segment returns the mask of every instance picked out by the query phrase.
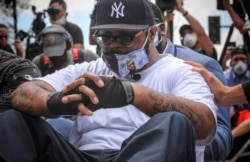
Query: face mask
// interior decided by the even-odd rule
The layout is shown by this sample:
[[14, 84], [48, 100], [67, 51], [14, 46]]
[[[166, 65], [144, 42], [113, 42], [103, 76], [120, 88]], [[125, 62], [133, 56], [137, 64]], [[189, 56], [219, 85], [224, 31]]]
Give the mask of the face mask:
[[65, 50], [63, 55], [62, 56], [50, 57], [49, 58], [51, 62], [51, 63], [55, 68], [56, 69], [60, 69], [67, 61], [68, 56], [66, 50]]
[[56, 20], [49, 19], [51, 20], [49, 21], [53, 24], [60, 25], [64, 25], [66, 21], [66, 19], [63, 15], [60, 19]]
[[147, 37], [142, 47], [143, 48], [138, 49], [127, 54], [108, 53], [108, 54], [103, 53], [102, 58], [108, 67], [117, 74], [122, 77], [124, 77], [131, 73], [136, 72], [134, 71], [139, 70], [142, 68], [149, 62], [147, 53], [146, 52], [145, 47], [148, 41], [148, 37]]
[[193, 34], [186, 34], [183, 39], [183, 45], [187, 47], [192, 48], [196, 45], [197, 41], [197, 37]]
[[241, 76], [247, 71], [247, 64], [243, 63], [242, 61], [238, 61], [236, 64], [236, 65], [233, 66], [233, 70], [236, 75]]

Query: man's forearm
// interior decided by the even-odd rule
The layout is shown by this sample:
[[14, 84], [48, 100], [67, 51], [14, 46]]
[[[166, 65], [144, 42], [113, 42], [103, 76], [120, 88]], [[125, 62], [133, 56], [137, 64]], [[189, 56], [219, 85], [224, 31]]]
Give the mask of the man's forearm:
[[223, 92], [225, 93], [222, 93], [220, 98], [218, 98], [218, 103], [222, 105], [229, 106], [238, 104], [247, 103], [248, 103], [248, 102], [243, 89], [242, 86], [242, 84], [237, 85], [232, 87], [225, 86], [223, 89]]
[[53, 88], [45, 83], [41, 81], [39, 81], [31, 82], [33, 81], [24, 83], [17, 88], [12, 94], [11, 97], [11, 103], [14, 109], [24, 112], [28, 113], [28, 114], [40, 116], [41, 115], [47, 111], [47, 104], [46, 104], [48, 93], [49, 95], [52, 90], [53, 92]]
[[144, 87], [133, 84], [132, 85], [135, 94], [133, 104], [146, 114], [150, 116], [152, 116], [157, 113], [162, 112], [174, 111], [182, 113], [190, 120], [195, 130], [197, 139], [202, 139], [206, 138], [211, 130], [215, 123], [215, 121], [212, 113], [206, 105], [186, 99], [180, 97], [176, 97], [171, 95], [167, 95]]

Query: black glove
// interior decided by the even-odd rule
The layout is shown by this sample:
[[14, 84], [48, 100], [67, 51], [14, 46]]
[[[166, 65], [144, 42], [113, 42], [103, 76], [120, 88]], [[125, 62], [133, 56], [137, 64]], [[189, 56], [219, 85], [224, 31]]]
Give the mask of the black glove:
[[76, 115], [79, 111], [78, 112], [78, 107], [80, 103], [80, 101], [72, 102], [66, 104], [62, 103], [62, 97], [68, 95], [77, 93], [73, 90], [65, 94], [62, 93], [64, 92], [56, 92], [50, 95], [48, 95], [47, 102], [47, 106], [49, 111], [54, 114], [59, 115]]
[[121, 107], [132, 103], [134, 98], [134, 93], [132, 88], [130, 82], [124, 80], [120, 80], [114, 77], [110, 78], [111, 77], [101, 77], [104, 83], [104, 87], [100, 88], [96, 86], [94, 82], [88, 79], [86, 79], [85, 84], [95, 92], [99, 100], [99, 104], [93, 104], [86, 95], [82, 94], [82, 101], [90, 110], [94, 111], [100, 108], [112, 108]]
[[99, 104], [93, 104], [89, 98], [89, 97], [84, 94], [82, 94], [82, 99], [81, 101], [73, 102], [66, 104], [62, 103], [62, 97], [67, 95], [74, 94], [78, 94], [80, 93], [78, 89], [78, 86], [76, 89], [72, 90], [65, 94], [61, 92], [57, 92], [52, 94], [48, 96], [47, 102], [47, 106], [50, 112], [51, 112], [58, 115], [66, 114], [73, 115], [78, 113], [78, 107], [80, 103], [81, 102], [92, 111], [94, 111], [100, 108], [114, 108], [124, 106], [133, 102], [134, 97], [134, 93], [132, 88], [130, 82], [123, 80], [119, 80], [114, 77], [110, 78], [106, 77], [101, 77], [104, 83], [104, 87], [100, 88], [96, 86], [94, 82], [87, 78], [86, 77], [85, 84], [87, 86], [95, 92], [99, 100]]

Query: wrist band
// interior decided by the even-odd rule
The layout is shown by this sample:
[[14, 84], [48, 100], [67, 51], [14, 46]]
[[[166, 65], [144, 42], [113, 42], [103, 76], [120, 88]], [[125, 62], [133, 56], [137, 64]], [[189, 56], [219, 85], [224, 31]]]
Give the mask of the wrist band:
[[185, 11], [183, 14], [184, 17], [188, 15], [188, 11]]

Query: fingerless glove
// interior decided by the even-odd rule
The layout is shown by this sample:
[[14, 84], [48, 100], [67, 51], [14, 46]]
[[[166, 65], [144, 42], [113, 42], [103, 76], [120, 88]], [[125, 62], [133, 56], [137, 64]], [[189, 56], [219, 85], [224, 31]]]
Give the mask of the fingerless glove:
[[67, 95], [74, 94], [78, 94], [80, 93], [78, 89], [78, 87], [75, 89], [65, 94], [61, 92], [56, 92], [50, 95], [48, 95], [47, 102], [47, 106], [50, 112], [51, 112], [58, 115], [66, 114], [70, 115], [74, 115], [78, 113], [78, 107], [81, 102], [88, 108], [92, 111], [94, 111], [101, 108], [115, 108], [124, 106], [132, 103], [134, 98], [134, 93], [132, 88], [130, 82], [124, 80], [120, 80], [114, 77], [111, 78], [107, 77], [101, 77], [104, 83], [104, 87], [99, 88], [101, 87], [96, 86], [94, 82], [87, 78], [85, 80], [85, 85], [91, 89], [95, 92], [99, 100], [99, 104], [93, 104], [89, 98], [89, 97], [84, 94], [82, 94], [82, 99], [81, 101], [73, 102], [66, 104], [62, 103], [62, 97]]

